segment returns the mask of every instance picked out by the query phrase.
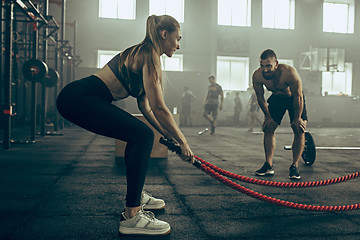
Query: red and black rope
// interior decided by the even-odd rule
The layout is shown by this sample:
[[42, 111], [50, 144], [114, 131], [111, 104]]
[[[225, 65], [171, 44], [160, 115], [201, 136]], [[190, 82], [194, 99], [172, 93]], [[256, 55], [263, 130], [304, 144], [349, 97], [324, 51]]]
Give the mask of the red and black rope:
[[291, 188], [310, 187], [314, 187], [328, 185], [342, 182], [359, 177], [360, 177], [360, 172], [356, 172], [348, 175], [336, 178], [325, 180], [309, 182], [280, 182], [257, 179], [256, 179], [244, 176], [227, 171], [216, 166], [208, 162], [207, 162], [199, 157], [195, 156], [196, 159], [200, 161], [200, 162], [216, 172], [224, 176], [245, 182], [255, 184], [267, 186], [278, 187]]
[[[337, 206], [320, 206], [310, 205], [295, 203], [274, 198], [264, 195], [249, 189], [238, 184], [224, 177], [223, 175], [239, 180], [246, 182], [251, 183], [262, 185], [278, 187], [303, 187], [322, 186], [341, 182], [355, 178], [359, 176], [359, 172], [354, 173], [349, 175], [338, 178], [321, 181], [309, 182], [299, 182], [295, 183], [283, 182], [276, 182], [260, 180], [247, 177], [236, 174], [229, 172], [209, 163], [195, 155], [195, 161], [194, 165], [219, 181], [232, 188], [247, 195], [260, 200], [277, 205], [301, 210], [330, 212], [341, 211], [355, 210], [360, 208], [360, 203], [354, 204], [345, 205]], [[178, 154], [182, 153], [181, 152], [180, 148], [170, 141], [162, 138], [161, 137], [160, 142], [169, 148], [169, 150], [176, 152]]]

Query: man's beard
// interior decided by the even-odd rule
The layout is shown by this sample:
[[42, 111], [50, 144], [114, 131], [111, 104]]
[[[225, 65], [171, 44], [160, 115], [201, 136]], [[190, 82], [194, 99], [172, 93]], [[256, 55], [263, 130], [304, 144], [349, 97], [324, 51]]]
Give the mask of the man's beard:
[[269, 80], [273, 78], [274, 76], [274, 74], [273, 73], [269, 74], [262, 73], [263, 77], [267, 80]]

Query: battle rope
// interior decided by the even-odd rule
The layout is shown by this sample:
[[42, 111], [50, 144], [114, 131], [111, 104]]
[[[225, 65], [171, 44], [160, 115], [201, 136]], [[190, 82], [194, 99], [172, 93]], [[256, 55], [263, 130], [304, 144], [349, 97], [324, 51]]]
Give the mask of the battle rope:
[[[334, 206], [318, 206], [310, 205], [295, 203], [274, 198], [264, 195], [249, 189], [238, 184], [226, 178], [205, 164], [205, 160], [200, 161], [199, 157], [195, 156], [195, 162], [192, 164], [207, 173], [219, 181], [232, 188], [247, 195], [260, 200], [277, 205], [295, 209], [305, 210], [312, 211], [322, 211], [331, 212], [340, 211], [355, 210], [360, 208], [360, 203], [348, 205]], [[176, 152], [177, 154], [181, 153], [180, 148], [173, 143], [161, 137], [160, 142], [166, 146], [172, 151]]]
[[290, 188], [295, 187], [293, 188], [300, 187], [314, 187], [328, 185], [342, 182], [359, 177], [360, 177], [360, 172], [356, 172], [348, 175], [336, 178], [325, 180], [309, 182], [280, 182], [264, 180], [256, 179], [244, 176], [227, 171], [216, 166], [208, 162], [207, 162], [199, 157], [195, 156], [196, 159], [200, 161], [200, 162], [216, 172], [224, 176], [245, 182], [255, 184], [267, 186], [279, 187]]
[[201, 164], [199, 168], [221, 182], [230, 187], [236, 190], [254, 198], [270, 203], [277, 205], [296, 209], [312, 211], [322, 211], [333, 212], [338, 211], [355, 210], [360, 208], [360, 203], [350, 205], [334, 206], [318, 206], [310, 205], [295, 203], [274, 198], [264, 195], [249, 189], [238, 184], [222, 176], [216, 172], [212, 169], [200, 163]]

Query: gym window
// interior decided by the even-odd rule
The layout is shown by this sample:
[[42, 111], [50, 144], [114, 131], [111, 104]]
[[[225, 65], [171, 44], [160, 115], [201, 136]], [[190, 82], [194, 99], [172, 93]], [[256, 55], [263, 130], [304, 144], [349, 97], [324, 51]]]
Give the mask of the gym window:
[[149, 15], [154, 15], [152, 14], [158, 15], [162, 15], [166, 14], [171, 16], [175, 18], [179, 23], [183, 23], [184, 21], [184, 0], [149, 0]]
[[325, 95], [351, 95], [352, 89], [352, 70], [353, 66], [352, 63], [345, 63], [345, 71], [343, 72], [322, 72], [322, 94]]
[[217, 73], [216, 78], [218, 83], [222, 86], [223, 90], [240, 91], [246, 91], [249, 86], [249, 58], [239, 57], [231, 57], [217, 56]]
[[121, 51], [116, 51], [102, 50], [98, 50], [97, 55], [97, 68], [101, 68], [107, 64], [107, 62], [111, 60], [114, 56], [120, 52]]
[[167, 71], [178, 71], [182, 72], [183, 70], [183, 55], [179, 54], [173, 54], [171, 58], [170, 58], [165, 55], [161, 56], [161, 60], [162, 70]]
[[354, 19], [355, 11], [354, 0], [324, 0], [323, 7], [323, 32], [346, 33], [354, 33]]
[[239, 26], [243, 26], [250, 27], [251, 25], [251, 0], [218, 0], [218, 25]]
[[278, 59], [278, 63], [281, 64], [286, 64], [294, 67], [294, 61], [291, 59]]
[[136, 0], [99, 0], [99, 17], [102, 18], [125, 19], [134, 20], [136, 17]]
[[294, 29], [295, 17], [295, 0], [262, 0], [262, 28], [287, 29]]

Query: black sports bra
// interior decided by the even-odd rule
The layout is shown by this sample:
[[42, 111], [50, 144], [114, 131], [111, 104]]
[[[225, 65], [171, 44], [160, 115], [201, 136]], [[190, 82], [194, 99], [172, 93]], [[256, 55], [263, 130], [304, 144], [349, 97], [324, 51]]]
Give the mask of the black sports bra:
[[110, 60], [107, 64], [114, 74], [124, 87], [129, 94], [134, 97], [137, 98], [145, 94], [145, 93], [143, 85], [143, 77], [142, 72], [138, 73], [130, 70], [124, 65], [121, 67], [121, 71], [119, 71], [120, 53], [119, 53]]

